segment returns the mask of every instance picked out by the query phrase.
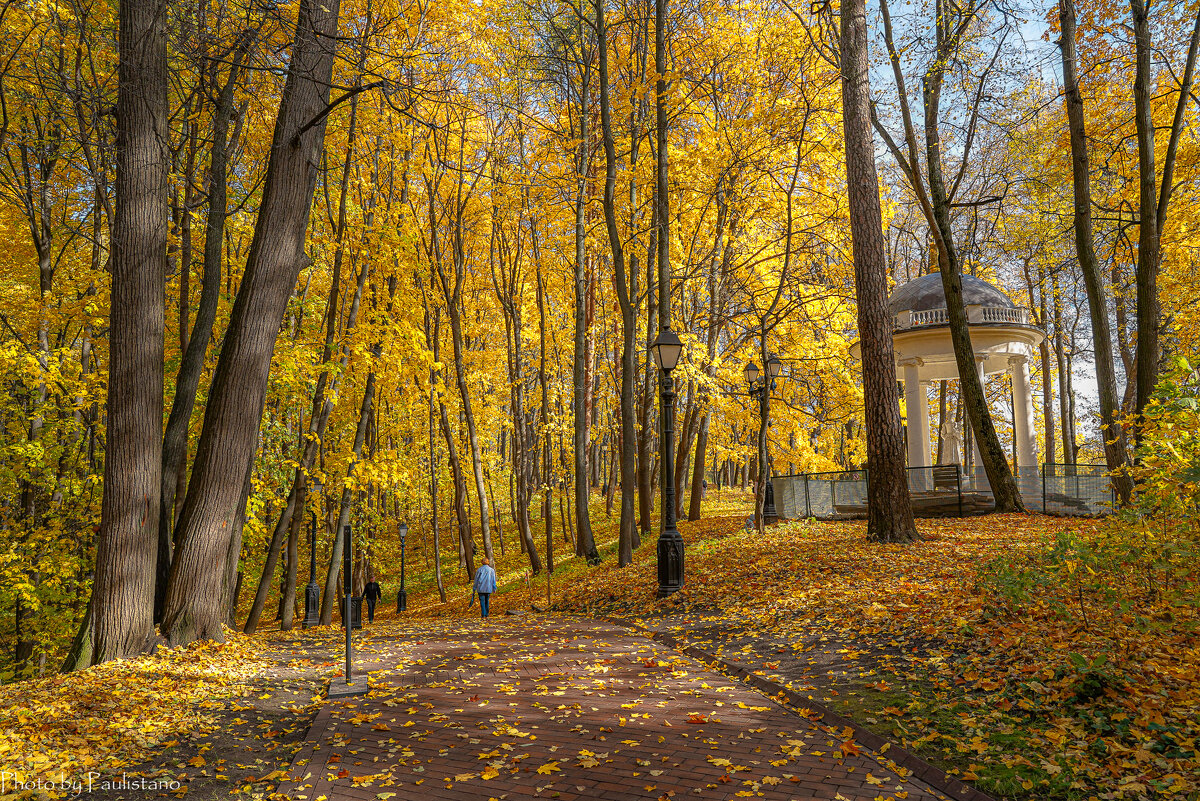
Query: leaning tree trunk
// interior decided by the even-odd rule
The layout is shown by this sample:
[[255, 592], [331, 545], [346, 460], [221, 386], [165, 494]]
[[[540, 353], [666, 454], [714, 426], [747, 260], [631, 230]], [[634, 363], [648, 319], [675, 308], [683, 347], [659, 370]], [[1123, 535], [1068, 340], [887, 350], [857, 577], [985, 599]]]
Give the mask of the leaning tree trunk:
[[473, 476], [480, 514], [481, 534], [486, 556], [489, 560], [494, 560], [490, 531], [489, 504], [482, 469], [482, 457], [463, 359], [464, 344], [459, 310], [456, 303], [448, 297], [447, 306], [450, 317], [456, 381], [462, 404], [462, 410], [467, 430], [467, 443], [470, 451]]
[[978, 372], [964, 303], [960, 265], [954, 242], [950, 214], [951, 205], [941, 166], [943, 145], [938, 122], [943, 73], [938, 71], [925, 81], [923, 91], [925, 111], [926, 162], [936, 241], [938, 246], [941, 281], [946, 302], [948, 324], [960, 383], [960, 391], [998, 512], [1013, 512], [1024, 511], [1023, 501], [1005, 452], [1000, 443], [987, 403], [982, 380]]
[[712, 411], [710, 407], [705, 412], [697, 436], [692, 483], [688, 514], [688, 520], [693, 521], [701, 519], [701, 504], [704, 494], [705, 468], [705, 461], [707, 457], [707, 445]]
[[96, 573], [91, 607], [94, 638], [91, 662], [97, 663], [138, 653], [153, 634], [153, 607], [162, 452], [164, 298], [168, 204], [166, 3], [159, 0], [124, 0], [119, 5], [119, 61], [118, 65], [116, 205], [112, 235], [109, 390], [107, 400], [107, 438], [101, 520], [97, 541]]
[[475, 549], [470, 527], [470, 519], [466, 504], [467, 491], [465, 478], [455, 444], [453, 432], [449, 424], [448, 415], [445, 404], [440, 402], [440, 425], [447, 444], [448, 460], [455, 489], [454, 505], [458, 529], [458, 545], [460, 557], [460, 567], [466, 567], [468, 578], [474, 579], [475, 567], [474, 561]]
[[[225, 567], [221, 589], [221, 606], [225, 611], [226, 624], [232, 629], [236, 624], [238, 598], [242, 584], [242, 572], [238, 569], [243, 535], [243, 530], [246, 519], [246, 506], [253, 487], [253, 462], [247, 467], [235, 523], [229, 534], [225, 557]], [[254, 449], [257, 451], [257, 441]]]
[[[362, 459], [376, 411], [375, 401], [377, 378], [376, 367], [379, 363], [382, 350], [382, 342], [375, 342], [368, 354], [370, 367], [366, 379], [352, 451], [352, 456], [348, 466], [340, 504], [338, 521], [334, 531], [333, 546], [325, 583], [325, 599], [321, 608], [321, 624], [329, 624], [332, 620], [332, 602], [338, 593], [338, 579], [343, 566], [344, 552], [347, 542], [343, 532], [349, 527], [353, 494], [361, 490], [352, 489], [355, 479], [355, 470]], [[364, 576], [369, 550], [365, 553], [360, 552], [356, 561], [358, 568], [350, 578], [354, 594], [361, 596], [365, 582]], [[383, 315], [385, 320], [391, 313], [395, 290], [395, 280], [389, 280], [387, 305]], [[372, 444], [369, 458], [373, 458], [376, 447]], [[369, 271], [370, 266], [364, 263], [363, 270], [364, 275]], [[372, 295], [376, 294], [373, 284]]]
[[[181, 361], [163, 443], [158, 557], [155, 594], [155, 619], [161, 620], [174, 544], [175, 522], [174, 515], [177, 488], [185, 474], [188, 429], [220, 298], [222, 259], [227, 211], [227, 173], [229, 153], [229, 126], [234, 110], [234, 92], [243, 59], [251, 37], [246, 34], [235, 51], [231, 72], [219, 95], [214, 114], [208, 187], [208, 207], [203, 255], [203, 286], [194, 324]], [[185, 264], [180, 274], [186, 275], [189, 267]]]
[[[244, 629], [244, 633], [255, 633], [273, 580], [283, 535], [289, 531], [296, 516], [302, 516], [312, 467], [315, 462], [349, 362], [350, 348], [343, 346], [337, 376], [330, 380], [330, 370], [323, 370], [317, 380], [312, 401], [308, 434], [304, 442], [300, 459], [294, 470], [292, 483], [287, 498], [274, 527], [263, 572]], [[329, 363], [334, 347], [338, 319], [337, 287], [340, 281], [342, 252], [340, 231], [344, 230], [346, 186], [348, 175], [348, 169], [343, 174], [341, 209], [339, 213], [339, 244], [335, 253], [333, 282], [326, 317], [326, 339], [321, 359], [323, 364]], [[351, 300], [345, 330], [351, 330], [356, 326], [367, 275], [370, 269], [370, 263], [364, 263], [358, 277], [355, 292]], [[355, 105], [352, 100], [350, 132], [354, 131]], [[351, 162], [348, 151], [347, 166]]]
[[840, 11], [842, 66], [843, 125], [846, 147], [846, 167], [864, 384], [868, 482], [868, 538], [881, 542], [909, 542], [917, 538], [906, 480], [904, 445], [895, 375], [891, 322], [887, 308], [886, 257], [870, 118], [868, 45], [865, 0], [844, 0]]
[[161, 630], [174, 646], [199, 639], [221, 639], [224, 616], [219, 601], [228, 528], [234, 521], [245, 470], [252, 457], [262, 411], [275, 337], [300, 270], [306, 259], [304, 245], [313, 193], [323, 146], [335, 48], [339, 1], [300, 0], [292, 59], [276, 122], [262, 200], [248, 259], [212, 382], [193, 471], [179, 520], [180, 546], [173, 561]]

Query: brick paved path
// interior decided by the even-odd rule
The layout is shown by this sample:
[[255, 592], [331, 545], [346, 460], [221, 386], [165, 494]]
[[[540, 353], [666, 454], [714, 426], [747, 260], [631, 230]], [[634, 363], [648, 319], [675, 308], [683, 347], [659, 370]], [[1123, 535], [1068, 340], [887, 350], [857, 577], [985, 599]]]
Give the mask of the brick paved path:
[[902, 778], [884, 757], [866, 751], [841, 758], [842, 739], [754, 691], [627, 630], [589, 620], [510, 618], [423, 624], [397, 636], [392, 653], [370, 655], [371, 696], [327, 702], [319, 713], [280, 793], [291, 799], [395, 799], [614, 799], [822, 799], [923, 801], [945, 797], [913, 778]]

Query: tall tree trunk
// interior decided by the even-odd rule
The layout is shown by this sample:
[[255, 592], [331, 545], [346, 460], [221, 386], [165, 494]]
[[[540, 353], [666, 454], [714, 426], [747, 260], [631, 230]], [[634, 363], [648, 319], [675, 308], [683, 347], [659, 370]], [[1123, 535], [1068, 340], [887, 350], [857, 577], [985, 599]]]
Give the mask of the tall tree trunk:
[[1121, 504], [1129, 503], [1132, 492], [1132, 481], [1126, 469], [1128, 462], [1128, 448], [1124, 431], [1119, 423], [1115, 368], [1108, 314], [1108, 295], [1100, 265], [1094, 249], [1091, 204], [1090, 170], [1083, 104], [1078, 81], [1076, 46], [1076, 20], [1074, 0], [1059, 0], [1064, 91], [1069, 126], [1073, 176], [1074, 218], [1074, 233], [1076, 252], [1088, 299], [1098, 389], [1102, 437], [1106, 463]]
[[172, 566], [161, 629], [173, 646], [199, 639], [222, 639], [223, 611], [219, 606], [224, 547], [234, 518], [246, 465], [251, 459], [264, 403], [267, 378], [279, 325], [305, 259], [304, 244], [313, 192], [323, 146], [335, 48], [339, 0], [323, 4], [310, 0], [300, 0], [295, 43], [275, 129], [260, 210], [246, 266], [212, 382], [193, 471], [179, 520], [180, 545]]
[[[657, 298], [660, 333], [671, 329], [670, 207], [667, 102], [666, 74], [667, 70], [667, 0], [655, 0], [655, 71], [655, 171], [656, 185], [655, 195]], [[660, 434], [659, 483], [663, 497], [660, 531], [667, 531], [667, 510], [674, 511], [676, 503], [674, 481], [669, 474], [674, 454], [669, 450], [673, 445], [664, 434], [674, 428], [674, 406], [669, 402], [669, 396], [674, 394], [673, 378], [666, 372], [661, 379], [659, 428]], [[684, 553], [680, 542], [677, 553], [682, 577]], [[662, 583], [667, 573], [665, 561], [660, 561], [660, 583]], [[660, 544], [666, 542], [666, 537], [660, 537]], [[661, 560], [665, 551], [659, 550]]]
[[306, 489], [303, 483], [294, 479], [288, 498], [273, 529], [272, 537], [268, 546], [266, 558], [253, 603], [243, 630], [246, 633], [254, 633], [257, 629], [273, 583], [279, 556], [284, 540], [284, 536], [294, 529], [291, 523], [295, 516], [288, 510], [302, 504]]
[[704, 492], [704, 478], [709, 429], [712, 411], [707, 409], [701, 422], [697, 437], [688, 519], [692, 521], [701, 519], [701, 504]]
[[[641, 416], [638, 435], [638, 472], [639, 520], [642, 536], [648, 538], [652, 536], [651, 522], [654, 501], [653, 484], [654, 473], [652, 467], [654, 456], [652, 439], [655, 428], [651, 423], [654, 412], [654, 395], [657, 384], [655, 380], [656, 367], [652, 358], [646, 358], [643, 374], [641, 396]], [[646, 267], [646, 283], [647, 305], [645, 337], [645, 346], [647, 355], [656, 337], [657, 309], [656, 293], [657, 285], [656, 273], [657, 267], [657, 223], [655, 222], [649, 237]]]
[[1064, 346], [1062, 312], [1062, 302], [1056, 277], [1054, 283], [1054, 331], [1053, 335], [1055, 355], [1058, 371], [1061, 430], [1063, 443], [1063, 462], [1067, 464], [1075, 464], [1075, 422], [1070, 410], [1069, 389], [1069, 375], [1071, 367], [1066, 357]]
[[1038, 270], [1038, 284], [1039, 288], [1035, 302], [1032, 276], [1026, 266], [1030, 297], [1030, 309], [1037, 308], [1037, 322], [1047, 334], [1039, 345], [1042, 379], [1043, 399], [1044, 441], [1045, 445], [1043, 462], [1054, 463], [1056, 450], [1053, 399], [1053, 364], [1051, 360], [1046, 298], [1046, 276], [1043, 268], [1039, 265]]
[[543, 490], [542, 514], [545, 531], [546, 549], [546, 568], [549, 574], [554, 572], [553, 526], [553, 478], [551, 456], [551, 443], [549, 409], [549, 383], [547, 369], [547, 338], [543, 275], [540, 254], [538, 250], [536, 225], [533, 229], [534, 257], [535, 255], [539, 324], [540, 355], [539, 360], [539, 381], [541, 392], [541, 414], [540, 423], [542, 444], [542, 474], [541, 479]]
[[116, 204], [112, 235], [109, 390], [107, 400], [107, 444], [100, 530], [97, 536], [96, 572], [91, 609], [94, 637], [93, 664], [138, 653], [153, 634], [154, 583], [162, 458], [164, 295], [167, 243], [168, 187], [168, 121], [166, 35], [166, 4], [157, 0], [124, 0], [119, 7]]
[[878, 542], [908, 542], [918, 538], [907, 488], [903, 433], [900, 417], [890, 318], [887, 307], [887, 275], [878, 182], [870, 118], [868, 43], [865, 0], [844, 0], [840, 12], [840, 34], [842, 65], [843, 128], [846, 147], [846, 164], [859, 328], [861, 344], [867, 433], [868, 506], [868, 538]]
[[[637, 271], [635, 262], [632, 284], [626, 267], [621, 237], [617, 223], [615, 203], [616, 155], [611, 118], [611, 103], [609, 90], [608, 43], [605, 19], [605, 0], [594, 0], [598, 45], [601, 125], [606, 168], [603, 207], [612, 261], [616, 291], [621, 310], [623, 327], [620, 372], [620, 467], [621, 505], [618, 547], [618, 566], [623, 567], [631, 563], [634, 541], [637, 536], [635, 515], [636, 471], [636, 426], [633, 391], [636, 369], [635, 356]], [[616, 477], [609, 474], [610, 497]]]
[[[441, 602], [445, 603], [447, 599], [442, 573], [440, 554], [440, 537], [438, 499], [438, 482], [440, 467], [435, 448], [435, 411], [434, 390], [436, 371], [430, 367], [430, 389], [428, 415], [428, 437], [430, 472], [429, 490], [430, 495], [431, 524], [433, 544], [433, 561], [436, 584]], [[428, 336], [428, 314], [426, 320], [426, 332]]]
[[[768, 439], [770, 415], [770, 397], [772, 380], [767, 366], [770, 355], [766, 345], [767, 337], [765, 321], [759, 331], [759, 341], [760, 357], [764, 368], [763, 379], [765, 383], [757, 398], [759, 409], [756, 437], [756, 452], [755, 463], [757, 467], [755, 479], [755, 501], [754, 520], [756, 529], [760, 535], [765, 533], [765, 511], [766, 486], [771, 474], [771, 461], [769, 457], [769, 444]], [[859, 301], [860, 315], [863, 302], [861, 297]]]
[[1185, 111], [1190, 101], [1200, 35], [1200, 11], [1196, 12], [1167, 149], [1164, 155], [1161, 185], [1156, 174], [1155, 129], [1153, 118], [1154, 72], [1151, 61], [1150, 1], [1146, 0], [1130, 0], [1133, 22], [1135, 54], [1135, 78], [1133, 92], [1138, 151], [1139, 181], [1139, 234], [1136, 275], [1137, 340], [1136, 345], [1136, 411], [1140, 415], [1154, 391], [1160, 366], [1160, 345], [1161, 305], [1158, 297], [1157, 278], [1161, 260], [1161, 236], [1174, 186], [1173, 175], [1178, 148], [1186, 117]]
[[[303, 519], [302, 511], [299, 515], [294, 513], [286, 548], [287, 565], [285, 582], [281, 596], [281, 630], [289, 631], [293, 628], [298, 574], [298, 550], [300, 530]], [[304, 506], [303, 497], [297, 507], [302, 510]]]
[[575, 216], [574, 304], [573, 403], [573, 469], [576, 542], [576, 555], [584, 557], [589, 565], [600, 564], [600, 558], [594, 540], [590, 518], [589, 504], [590, 491], [588, 479], [588, 421], [585, 383], [587, 368], [586, 338], [587, 272], [585, 205], [588, 183], [588, 166], [590, 161], [589, 120], [589, 72], [584, 68], [580, 91], [580, 138], [576, 182]]

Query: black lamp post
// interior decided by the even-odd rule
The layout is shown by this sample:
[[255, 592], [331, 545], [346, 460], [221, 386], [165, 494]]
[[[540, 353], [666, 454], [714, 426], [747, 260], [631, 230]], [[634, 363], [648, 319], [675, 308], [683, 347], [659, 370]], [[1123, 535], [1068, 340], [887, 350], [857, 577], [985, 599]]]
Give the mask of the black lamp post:
[[345, 525], [342, 530], [343, 544], [343, 594], [343, 623], [345, 631], [345, 684], [338, 687], [331, 685], [327, 695], [332, 698], [364, 694], [369, 690], [366, 681], [353, 682], [352, 667], [352, 643], [351, 639], [353, 630], [352, 605], [353, 596], [352, 553], [351, 525]]
[[676, 527], [676, 508], [674, 466], [674, 393], [671, 372], [677, 365], [682, 349], [682, 342], [670, 328], [663, 328], [650, 348], [661, 372], [662, 480], [662, 526], [657, 545], [658, 598], [662, 598], [681, 589], [684, 582], [684, 546], [682, 538]]
[[[320, 624], [320, 588], [315, 579], [316, 559], [317, 514], [315, 510], [311, 514], [310, 547], [310, 580], [305, 589], [305, 618], [302, 624], [303, 629], [315, 627]], [[322, 484], [318, 479], [313, 486], [313, 497], [319, 500], [322, 490]]]
[[408, 530], [408, 523], [402, 522], [399, 527], [401, 543], [402, 568], [401, 581], [401, 586], [397, 598], [397, 612], [405, 612], [407, 608], [407, 596], [405, 583], [406, 551], [406, 537]]
[[[775, 379], [781, 374], [782, 362], [776, 355], [771, 355], [766, 363], [767, 373], [759, 379], [759, 368], [752, 360], [744, 367], [744, 375], [749, 386], [749, 395], [759, 398], [760, 414], [769, 427], [769, 404], [770, 390], [775, 387]], [[762, 513], [764, 524], [772, 524], [778, 522], [778, 515], [775, 507], [772, 481], [768, 478], [765, 483], [763, 512]], [[759, 453], [760, 471], [767, 471], [766, 452]]]

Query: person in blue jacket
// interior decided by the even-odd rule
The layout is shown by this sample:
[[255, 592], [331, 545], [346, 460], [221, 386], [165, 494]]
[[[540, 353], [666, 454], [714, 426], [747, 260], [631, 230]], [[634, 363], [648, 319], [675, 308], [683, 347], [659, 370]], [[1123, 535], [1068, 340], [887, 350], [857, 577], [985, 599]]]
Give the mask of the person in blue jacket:
[[473, 590], [478, 593], [480, 604], [481, 616], [486, 619], [489, 615], [489, 596], [496, 591], [496, 574], [489, 561], [485, 556], [476, 573], [473, 584]]

